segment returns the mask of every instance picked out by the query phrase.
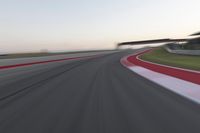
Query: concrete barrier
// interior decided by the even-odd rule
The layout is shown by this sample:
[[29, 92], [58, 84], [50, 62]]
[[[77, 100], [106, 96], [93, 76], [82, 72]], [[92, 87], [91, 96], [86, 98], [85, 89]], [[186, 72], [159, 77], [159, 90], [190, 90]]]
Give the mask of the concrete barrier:
[[200, 55], [200, 50], [185, 50], [179, 49], [173, 50], [166, 46], [165, 45], [165, 50], [169, 52], [170, 53], [178, 54], [185, 55], [197, 55], [195, 56]]

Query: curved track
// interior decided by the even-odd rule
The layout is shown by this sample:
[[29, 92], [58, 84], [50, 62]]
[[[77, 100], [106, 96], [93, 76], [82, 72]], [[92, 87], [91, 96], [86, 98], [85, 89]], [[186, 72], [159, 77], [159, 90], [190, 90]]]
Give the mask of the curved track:
[[33, 66], [32, 70], [23, 71], [22, 69], [14, 75], [0, 77], [0, 132], [3, 133], [85, 133], [169, 133], [200, 133], [200, 110], [199, 105], [191, 102], [186, 99], [171, 92], [162, 87], [155, 84], [135, 74], [121, 65], [119, 61], [122, 57], [136, 51], [125, 51], [123, 52], [110, 54], [100, 57], [89, 59], [79, 60], [71, 62], [66, 61], [58, 64], [39, 65], [36, 70]]

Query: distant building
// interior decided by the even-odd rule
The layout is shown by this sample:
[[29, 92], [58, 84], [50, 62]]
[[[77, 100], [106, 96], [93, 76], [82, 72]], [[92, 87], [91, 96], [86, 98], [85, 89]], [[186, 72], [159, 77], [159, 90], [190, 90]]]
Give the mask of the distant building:
[[200, 32], [196, 33], [195, 33], [189, 36], [191, 36], [195, 38], [188, 39], [188, 42], [186, 46], [184, 46], [188, 49], [200, 49]]
[[48, 53], [48, 49], [42, 49], [41, 48], [40, 53]]

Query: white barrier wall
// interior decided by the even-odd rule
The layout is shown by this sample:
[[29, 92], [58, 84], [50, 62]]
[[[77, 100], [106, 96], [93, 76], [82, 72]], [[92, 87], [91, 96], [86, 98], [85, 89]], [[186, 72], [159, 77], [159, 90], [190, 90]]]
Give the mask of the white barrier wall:
[[169, 48], [166, 46], [165, 49], [170, 53], [178, 54], [187, 55], [200, 55], [200, 50], [173, 50]]

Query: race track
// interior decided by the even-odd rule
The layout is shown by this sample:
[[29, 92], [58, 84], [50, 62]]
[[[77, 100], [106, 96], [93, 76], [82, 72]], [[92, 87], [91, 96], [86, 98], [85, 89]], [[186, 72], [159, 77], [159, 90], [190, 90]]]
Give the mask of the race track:
[[0, 70], [0, 133], [200, 133], [200, 109], [199, 105], [188, 100], [136, 74], [124, 67], [120, 63], [120, 59], [128, 54], [136, 52], [138, 50], [128, 50], [120, 52], [116, 52], [96, 57], [90, 58], [36, 65], [5, 70]]

